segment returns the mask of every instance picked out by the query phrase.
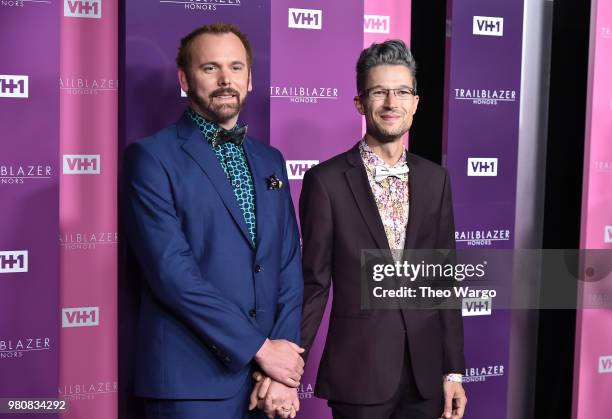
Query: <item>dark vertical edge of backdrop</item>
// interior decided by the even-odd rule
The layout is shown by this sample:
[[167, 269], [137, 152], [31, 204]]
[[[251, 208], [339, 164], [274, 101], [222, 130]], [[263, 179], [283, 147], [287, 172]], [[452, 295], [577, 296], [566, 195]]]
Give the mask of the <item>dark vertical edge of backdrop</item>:
[[441, 163], [443, 133], [443, 119], [445, 76], [446, 10], [447, 0], [442, 1], [426, 2], [412, 1], [411, 50], [417, 63], [417, 84], [420, 101], [410, 133], [409, 147], [410, 151], [437, 163]]

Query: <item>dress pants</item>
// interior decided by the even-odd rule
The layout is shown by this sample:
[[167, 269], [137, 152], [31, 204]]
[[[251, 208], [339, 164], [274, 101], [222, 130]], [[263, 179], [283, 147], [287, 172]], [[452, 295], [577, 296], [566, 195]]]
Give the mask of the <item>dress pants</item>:
[[265, 414], [256, 408], [252, 411], [248, 411], [249, 398], [254, 384], [252, 380], [248, 379], [238, 393], [229, 399], [211, 400], [191, 400], [169, 399], [144, 399], [144, 407], [146, 419], [263, 419], [267, 418]]
[[380, 404], [372, 405], [365, 405], [344, 403], [331, 400], [328, 403], [334, 419], [435, 419], [440, 418], [443, 412], [444, 404], [442, 382], [442, 377], [440, 377], [440, 392], [439, 396], [432, 399], [423, 399], [419, 394], [414, 377], [407, 348], [404, 358], [404, 364], [402, 368], [402, 374], [398, 388], [393, 397], [388, 401]]

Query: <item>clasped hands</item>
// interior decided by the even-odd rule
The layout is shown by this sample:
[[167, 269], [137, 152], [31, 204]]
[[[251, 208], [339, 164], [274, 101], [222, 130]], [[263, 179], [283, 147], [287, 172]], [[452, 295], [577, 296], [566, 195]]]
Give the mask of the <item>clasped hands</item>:
[[256, 372], [252, 375], [256, 383], [250, 396], [249, 411], [257, 407], [265, 412], [268, 418], [272, 419], [278, 416], [282, 418], [295, 418], [296, 413], [299, 409], [299, 399], [297, 391], [304, 369], [304, 361], [300, 354], [304, 352], [303, 348], [287, 340], [273, 340], [267, 339], [255, 356], [255, 360], [264, 372]]

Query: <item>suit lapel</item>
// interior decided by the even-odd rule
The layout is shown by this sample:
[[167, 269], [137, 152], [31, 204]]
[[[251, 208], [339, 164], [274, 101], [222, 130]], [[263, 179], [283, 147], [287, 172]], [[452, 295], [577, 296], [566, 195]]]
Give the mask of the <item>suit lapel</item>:
[[352, 167], [345, 173], [348, 183], [364, 220], [379, 249], [389, 249], [389, 245], [379, 212], [371, 189], [359, 151], [358, 144], [347, 152], [347, 160]]
[[415, 249], [417, 244], [416, 242], [419, 229], [422, 223], [422, 211], [424, 200], [424, 196], [426, 192], [424, 189], [426, 183], [421, 177], [420, 169], [414, 159], [409, 155], [407, 155], [407, 164], [409, 168], [409, 214], [404, 249]]
[[210, 180], [213, 186], [247, 241], [251, 244], [251, 239], [244, 217], [238, 205], [231, 185], [211, 147], [206, 143], [197, 127], [184, 116], [177, 122], [178, 136], [185, 140], [182, 147], [187, 154], [195, 161]]

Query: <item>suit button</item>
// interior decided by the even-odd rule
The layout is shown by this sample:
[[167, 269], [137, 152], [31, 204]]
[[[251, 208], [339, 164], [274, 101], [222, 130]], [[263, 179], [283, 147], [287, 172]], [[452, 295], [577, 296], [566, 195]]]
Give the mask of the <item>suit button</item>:
[[255, 273], [260, 273], [263, 269], [263, 267], [257, 264], [257, 265], [254, 266], [254, 269]]
[[224, 361], [229, 363], [231, 359], [227, 356], [224, 358]]
[[254, 318], [256, 317], [256, 309], [252, 309], [249, 311], [249, 315]]

